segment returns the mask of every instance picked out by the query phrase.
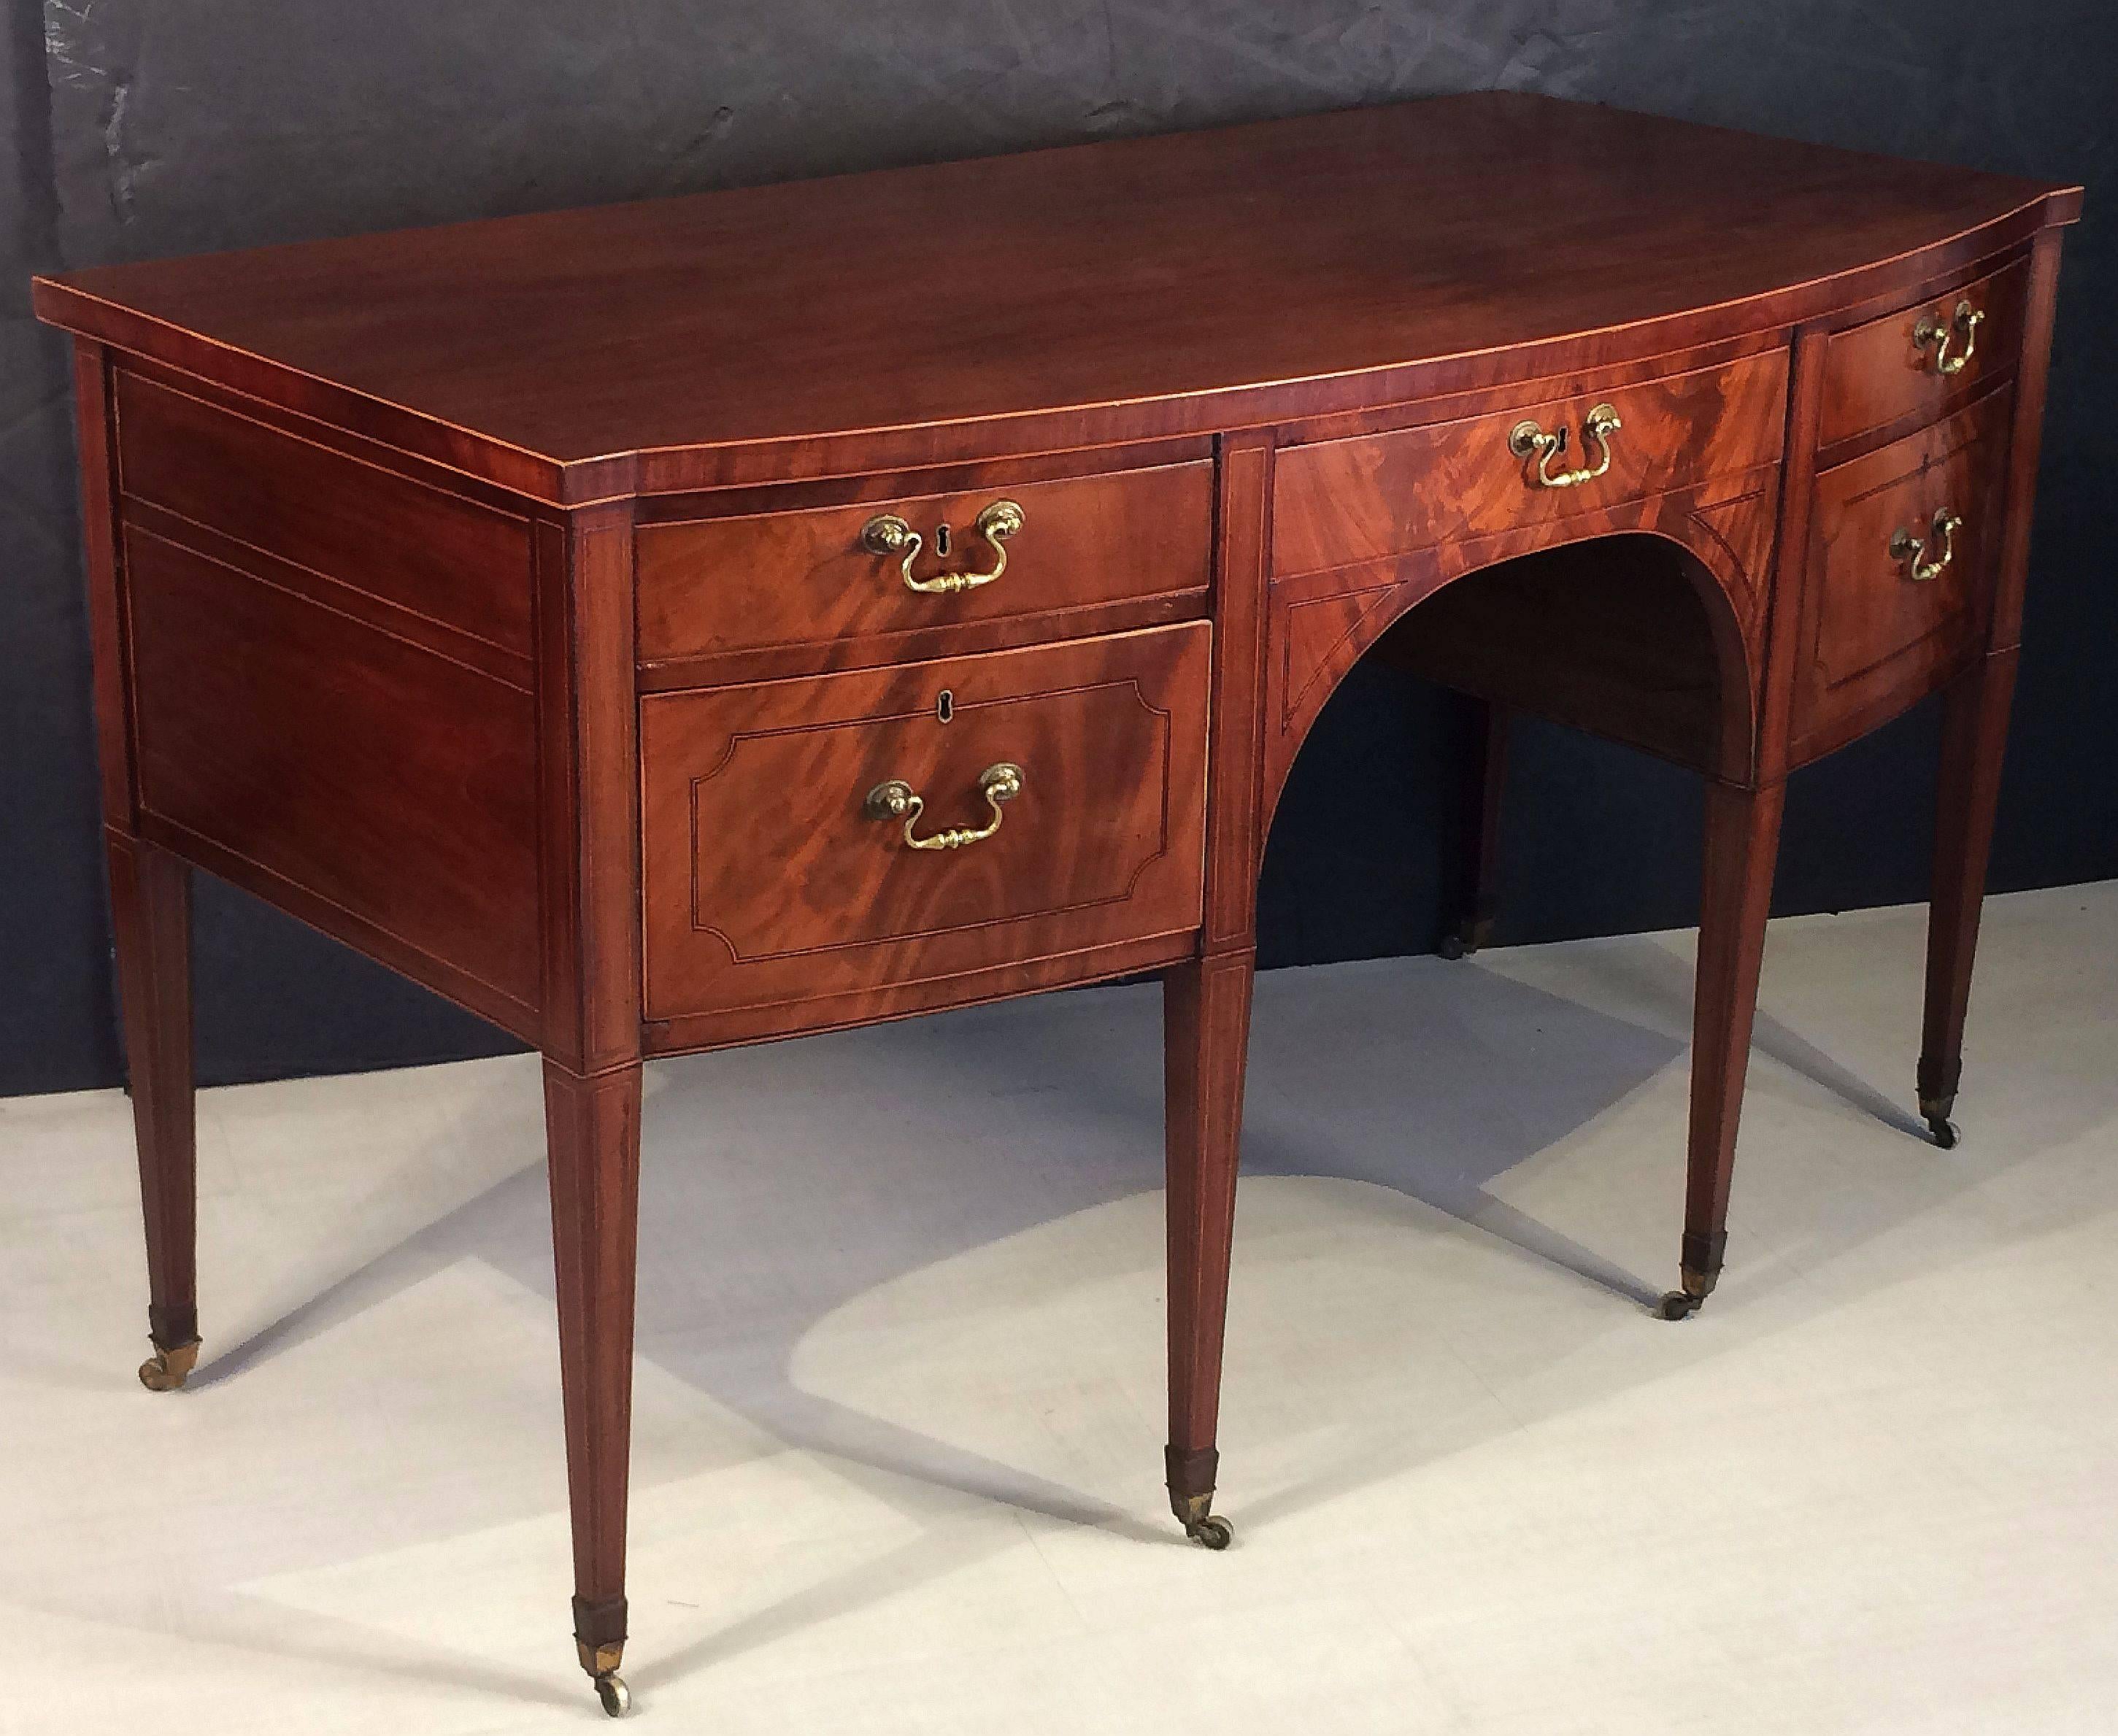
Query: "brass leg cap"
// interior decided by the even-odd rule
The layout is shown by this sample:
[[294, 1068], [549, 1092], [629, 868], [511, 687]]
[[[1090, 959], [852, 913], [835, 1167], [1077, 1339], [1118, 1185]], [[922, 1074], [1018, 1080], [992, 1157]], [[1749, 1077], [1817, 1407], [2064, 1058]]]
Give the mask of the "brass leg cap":
[[1703, 1304], [1705, 1296], [1684, 1290], [1676, 1290], [1665, 1293], [1657, 1304], [1655, 1311], [1658, 1318], [1667, 1321], [1681, 1321], [1695, 1314]]
[[1232, 1526], [1225, 1517], [1210, 1513], [1198, 1521], [1186, 1523], [1186, 1529], [1188, 1536], [1209, 1551], [1219, 1552], [1227, 1549], [1232, 1541]]
[[200, 1347], [199, 1341], [195, 1340], [188, 1344], [169, 1349], [156, 1347], [154, 1355], [141, 1365], [138, 1372], [142, 1385], [151, 1392], [167, 1392], [182, 1388], [195, 1366]]

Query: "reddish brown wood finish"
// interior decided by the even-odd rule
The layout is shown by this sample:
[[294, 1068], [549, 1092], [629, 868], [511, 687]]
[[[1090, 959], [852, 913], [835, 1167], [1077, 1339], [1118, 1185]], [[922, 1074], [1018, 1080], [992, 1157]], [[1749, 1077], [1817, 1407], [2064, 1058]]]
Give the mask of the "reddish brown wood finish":
[[637, 1060], [585, 1078], [548, 1058], [544, 1078], [562, 1378], [575, 1563], [574, 1627], [584, 1668], [596, 1675], [617, 1668], [627, 1628], [624, 1580], [636, 1260], [641, 1071]]
[[[1930, 422], [2006, 377], [2023, 353], [2028, 264], [2019, 258], [2001, 269], [1938, 296], [1837, 333], [1830, 339], [1820, 441], [1826, 447], [1910, 418]], [[1982, 318], [1961, 372], [1945, 375], [1936, 366], [1936, 349], [1915, 340], [1922, 321], [1931, 319], [1953, 329], [1958, 304], [1968, 302]], [[1965, 353], [1963, 342], [1952, 337], [1949, 357], [1954, 360]]]
[[[713, 663], [733, 653], [770, 651], [820, 642], [863, 641], [878, 658], [891, 657], [909, 634], [938, 636], [960, 625], [1020, 618], [1036, 636], [1097, 630], [1098, 607], [1206, 589], [1213, 515], [1212, 464], [1199, 460], [1181, 465], [806, 510], [645, 525], [638, 537], [640, 658], [650, 667], [682, 661], [693, 681], [717, 674]], [[917, 579], [990, 569], [993, 550], [972, 531], [978, 513], [999, 499], [1014, 499], [1026, 515], [1023, 530], [1006, 543], [1007, 566], [997, 582], [952, 594], [917, 594], [903, 584], [899, 556], [872, 553], [862, 545], [863, 526], [878, 513], [904, 518], [923, 539], [913, 570]], [[949, 525], [954, 547], [946, 559], [934, 553], [936, 526]]]
[[[1709, 775], [1682, 1313], [1717, 1274], [1785, 776], [1949, 681], [1921, 1097], [1953, 1093], [2019, 620], [2060, 247], [2079, 191], [1783, 143], [1584, 106], [1488, 95], [795, 186], [81, 273], [36, 284], [39, 312], [74, 331], [99, 737], [160, 1345], [187, 1327], [192, 1210], [183, 864], [206, 866], [518, 1032], [543, 1050], [581, 1659], [603, 1673], [621, 1646], [641, 1055], [763, 1039], [1167, 966], [1172, 1502], [1205, 1541], [1215, 1440], [1260, 857], [1287, 770], [1334, 686], [1375, 644], [1487, 700], [1602, 731]], [[876, 510], [964, 527], [997, 495], [1031, 509], [1002, 584], [953, 598], [913, 598], [854, 542]], [[873, 783], [904, 776], [929, 796], [928, 827], [978, 821], [977, 773], [1001, 758], [1030, 773], [999, 834], [950, 856], [914, 855], [858, 810]], [[1532, 487], [1505, 436], [1524, 417], [1572, 429], [1605, 400], [1624, 418], [1608, 475], [1565, 492]], [[1946, 492], [1980, 502], [1955, 579], [1909, 598], [1867, 547]], [[1974, 366], [1946, 383], [1906, 366], [1912, 326], [1965, 295], [1989, 304]], [[979, 296], [936, 294], [935, 246], [978, 212]]]
[[[1582, 526], [1565, 524], [1653, 496], [1668, 494], [1777, 462], [1784, 422], [1787, 356], [1777, 351], [1635, 386], [1552, 399], [1528, 392], [1463, 420], [1295, 447], [1279, 455], [1274, 487], [1272, 566], [1276, 577], [1375, 560], [1447, 542], [1459, 544], [1531, 527], [1579, 535]], [[1510, 434], [1524, 419], [1568, 436], [1566, 451], [1551, 465], [1554, 473], [1598, 464], [1598, 455], [1584, 453], [1584, 427], [1592, 410], [1607, 401], [1623, 421], [1608, 444], [1609, 472], [1588, 484], [1557, 489], [1541, 485], [1535, 463], [1510, 450]]]
[[1164, 976], [1169, 1388], [1169, 1430], [1165, 1469], [1173, 1510], [1191, 1522], [1204, 1517], [1217, 1477], [1216, 1436], [1255, 953], [1245, 947], [1186, 962]]
[[1684, 1294], [1699, 1299], [1711, 1290], [1722, 1268], [1732, 1166], [1784, 800], [1783, 783], [1748, 790], [1711, 782], [1706, 787], [1702, 902], [1695, 1009], [1690, 1138], [1681, 1272]]
[[2012, 647], [1981, 658], [1945, 690], [1921, 1049], [1916, 1074], [1921, 1111], [1931, 1122], [1947, 1123], [1960, 1084], [1963, 1032], [2019, 652]]
[[190, 868], [178, 858], [112, 828], [106, 838], [127, 1066], [136, 1133], [149, 1272], [150, 1339], [158, 1350], [170, 1351], [196, 1344], [199, 1339], [196, 1288], [196, 1126], [190, 967]]
[[[686, 695], [651, 695], [642, 702], [646, 1015], [655, 1021], [849, 995], [987, 971], [1016, 960], [1073, 953], [1094, 975], [1096, 949], [1196, 930], [1200, 914], [1209, 629], [1196, 624], [1024, 650]], [[1025, 778], [993, 837], [957, 850], [912, 850], [899, 822], [874, 818], [862, 806], [872, 789], [901, 779], [925, 801], [918, 833], [983, 825], [991, 815], [978, 781], [990, 765], [1016, 764]]]
[[[192, 260], [98, 268], [38, 284], [38, 312], [74, 329], [554, 501], [871, 470], [1256, 425], [1548, 374], [1598, 350], [1613, 361], [1812, 317], [1989, 255], [2078, 211], [2079, 190], [1866, 156], [1519, 95], [1487, 93], [1225, 129]], [[936, 236], [956, 233], [977, 212], [978, 297], [936, 293]]]
[[[1792, 753], [1797, 762], [1817, 756], [1931, 691], [1982, 646], [2003, 538], [2010, 399], [2000, 390], [1927, 429], [1820, 474], [1812, 527], [1805, 667], [1797, 676]], [[1917, 582], [1890, 552], [1894, 534], [1902, 530], [1931, 546], [1933, 516], [1942, 510], [1960, 515], [1948, 566], [1935, 579]]]

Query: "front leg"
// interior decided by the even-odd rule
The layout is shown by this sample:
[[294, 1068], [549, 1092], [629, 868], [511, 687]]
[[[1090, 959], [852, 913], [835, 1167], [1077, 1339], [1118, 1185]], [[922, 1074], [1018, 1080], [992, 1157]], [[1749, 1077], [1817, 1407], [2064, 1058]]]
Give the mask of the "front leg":
[[1784, 798], [1783, 782], [1752, 790], [1709, 781], [1706, 790], [1702, 909], [1696, 971], [1686, 1208], [1681, 1265], [1681, 1287], [1664, 1295], [1658, 1310], [1664, 1318], [1681, 1319], [1697, 1310], [1714, 1286], [1722, 1267], [1734, 1152], [1748, 1060]]
[[2018, 653], [2013, 649], [1989, 655], [1945, 690], [1928, 935], [1923, 1038], [1917, 1077], [1920, 1111], [1937, 1144], [1946, 1149], [1957, 1144], [1958, 1131], [1951, 1119], [1962, 1072], [1962, 1046]]
[[580, 1661], [594, 1680], [605, 1711], [616, 1717], [629, 1707], [629, 1693], [618, 1674], [627, 1628], [624, 1580], [637, 1236], [637, 1215], [642, 1070], [637, 1060], [585, 1078], [548, 1057], [543, 1064], [563, 1400], [575, 1564], [574, 1625]]
[[190, 868], [165, 851], [113, 828], [106, 836], [124, 1045], [135, 1128], [149, 1272], [151, 1357], [138, 1370], [142, 1384], [158, 1392], [181, 1388], [196, 1364], [199, 1349], [196, 1289], [196, 1116], [190, 971]]
[[1255, 963], [1253, 949], [1246, 948], [1173, 967], [1164, 976], [1169, 1415], [1166, 1472], [1172, 1509], [1192, 1538], [1213, 1550], [1226, 1548], [1232, 1535], [1228, 1521], [1210, 1512], [1218, 1467], [1216, 1438], [1248, 1029]]

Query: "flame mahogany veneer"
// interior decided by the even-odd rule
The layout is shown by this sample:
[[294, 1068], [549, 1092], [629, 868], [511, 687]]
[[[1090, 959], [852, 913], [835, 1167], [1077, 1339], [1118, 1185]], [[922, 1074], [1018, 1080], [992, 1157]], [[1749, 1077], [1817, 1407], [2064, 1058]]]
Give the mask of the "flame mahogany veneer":
[[[1486, 707], [1469, 790], [1474, 896], [1454, 949], [1489, 933], [1506, 716], [1536, 710], [1694, 767], [1708, 784], [1683, 1282], [1663, 1311], [1697, 1308], [1718, 1272], [1785, 776], [1939, 690], [1946, 711], [1920, 1101], [1946, 1140], [2019, 625], [2060, 238], [2079, 192], [1564, 104], [1492, 94], [647, 203], [82, 271], [36, 283], [39, 313], [74, 334], [103, 792], [149, 1248], [152, 1386], [179, 1385], [197, 1354], [187, 875], [216, 873], [519, 1034], [543, 1053], [580, 1660], [619, 1707], [641, 1060], [1158, 968], [1166, 972], [1171, 1501], [1194, 1537], [1228, 1541], [1210, 1500], [1260, 854], [1277, 796], [1306, 732], [1346, 670], [1377, 647]], [[869, 533], [881, 513], [919, 533], [913, 578], [1006, 570], [994, 584], [916, 593]], [[973, 534], [978, 515], [1004, 499], [1023, 509], [1016, 533]]]

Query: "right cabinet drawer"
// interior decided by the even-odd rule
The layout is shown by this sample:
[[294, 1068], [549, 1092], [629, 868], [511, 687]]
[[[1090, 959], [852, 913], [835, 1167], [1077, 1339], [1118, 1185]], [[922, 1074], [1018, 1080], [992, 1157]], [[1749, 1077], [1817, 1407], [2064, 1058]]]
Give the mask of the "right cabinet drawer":
[[1914, 417], [1932, 418], [1951, 400], [1998, 380], [2014, 362], [2023, 337], [2028, 268], [2025, 260], [2008, 265], [1953, 293], [1838, 333], [1829, 342], [1820, 439], [1824, 446]]
[[2000, 547], [2012, 394], [2004, 389], [1931, 427], [1820, 474], [1811, 557], [1810, 653], [1797, 721], [1797, 734], [1807, 740], [1857, 731], [1923, 696], [1972, 652], [1988, 614]]

